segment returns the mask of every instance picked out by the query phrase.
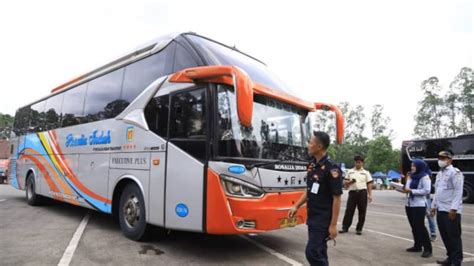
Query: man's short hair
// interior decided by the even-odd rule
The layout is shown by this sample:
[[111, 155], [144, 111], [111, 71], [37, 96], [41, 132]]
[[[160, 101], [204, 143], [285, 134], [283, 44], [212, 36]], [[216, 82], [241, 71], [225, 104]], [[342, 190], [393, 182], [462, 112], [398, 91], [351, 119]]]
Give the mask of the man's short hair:
[[359, 161], [364, 162], [364, 157], [361, 155], [357, 155], [355, 156], [354, 157], [354, 161]]
[[313, 136], [317, 138], [320, 144], [327, 150], [330, 144], [330, 137], [327, 133], [320, 131], [313, 131]]

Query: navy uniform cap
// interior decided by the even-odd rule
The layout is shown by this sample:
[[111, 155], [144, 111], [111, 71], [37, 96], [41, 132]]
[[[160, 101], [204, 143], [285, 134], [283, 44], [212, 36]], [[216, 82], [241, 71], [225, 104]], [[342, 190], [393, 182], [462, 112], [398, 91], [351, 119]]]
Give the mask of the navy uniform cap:
[[442, 151], [438, 153], [438, 157], [447, 158], [452, 159], [453, 158], [453, 154], [449, 151]]

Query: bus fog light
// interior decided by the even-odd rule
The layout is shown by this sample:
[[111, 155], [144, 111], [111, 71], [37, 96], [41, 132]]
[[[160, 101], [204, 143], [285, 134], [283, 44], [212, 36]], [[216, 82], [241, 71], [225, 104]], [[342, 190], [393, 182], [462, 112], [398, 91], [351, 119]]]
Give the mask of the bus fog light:
[[243, 220], [239, 220], [236, 222], [236, 226], [239, 228], [243, 228], [244, 224], [244, 221]]
[[236, 223], [237, 228], [242, 229], [255, 229], [256, 227], [256, 222], [253, 220], [238, 220]]

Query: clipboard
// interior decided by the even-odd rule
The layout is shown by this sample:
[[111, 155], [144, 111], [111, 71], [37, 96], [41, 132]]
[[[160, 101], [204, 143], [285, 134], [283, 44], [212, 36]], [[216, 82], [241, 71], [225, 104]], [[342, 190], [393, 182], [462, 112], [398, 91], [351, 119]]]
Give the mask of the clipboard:
[[389, 185], [395, 188], [395, 190], [402, 191], [403, 191], [404, 185], [400, 183], [392, 182], [388, 183], [391, 184]]

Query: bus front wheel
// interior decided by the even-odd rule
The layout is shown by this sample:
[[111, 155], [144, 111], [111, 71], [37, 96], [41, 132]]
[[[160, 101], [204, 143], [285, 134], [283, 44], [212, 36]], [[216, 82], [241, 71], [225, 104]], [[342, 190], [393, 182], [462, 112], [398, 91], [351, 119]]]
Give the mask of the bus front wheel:
[[125, 236], [130, 239], [138, 241], [146, 239], [148, 235], [149, 227], [146, 222], [146, 217], [145, 206], [143, 196], [140, 190], [136, 184], [130, 183], [125, 188], [122, 193], [120, 198], [119, 211], [119, 220], [121, 229]]
[[26, 182], [26, 190], [25, 188], [26, 194], [26, 199], [28, 204], [32, 206], [37, 206], [41, 204], [42, 202], [42, 198], [40, 195], [36, 194], [36, 186], [34, 176], [35, 175], [31, 173], [29, 174], [28, 174]]
[[474, 200], [474, 191], [473, 187], [470, 183], [466, 183], [465, 185], [464, 183], [463, 194], [463, 202], [468, 203], [472, 203]]

